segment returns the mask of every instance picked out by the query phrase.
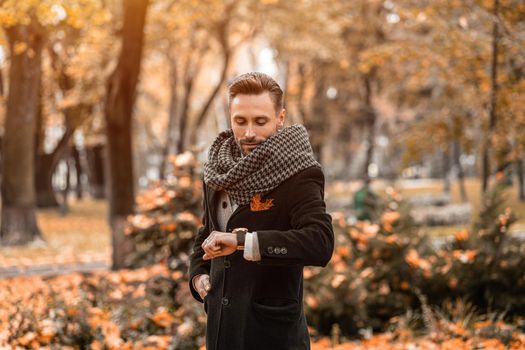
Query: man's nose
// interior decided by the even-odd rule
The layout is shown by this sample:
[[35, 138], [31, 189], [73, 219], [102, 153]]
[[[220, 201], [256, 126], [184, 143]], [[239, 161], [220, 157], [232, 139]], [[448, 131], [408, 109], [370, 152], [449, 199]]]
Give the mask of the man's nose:
[[251, 125], [248, 125], [245, 132], [245, 137], [247, 138], [251, 138], [255, 137], [255, 134]]

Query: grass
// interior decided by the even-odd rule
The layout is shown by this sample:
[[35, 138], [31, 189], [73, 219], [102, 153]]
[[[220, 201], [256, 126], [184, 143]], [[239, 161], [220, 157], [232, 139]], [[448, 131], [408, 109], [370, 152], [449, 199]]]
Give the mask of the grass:
[[[443, 180], [429, 179], [431, 180], [399, 181], [393, 185], [405, 198], [425, 194], [443, 192]], [[518, 217], [518, 221], [511, 227], [511, 231], [525, 231], [525, 202], [520, 202], [518, 198], [518, 187], [517, 184], [512, 188], [507, 188], [505, 192], [507, 204], [514, 212]], [[478, 178], [466, 178], [465, 184], [468, 200], [472, 207], [472, 214], [471, 221], [475, 219], [479, 211], [481, 200], [481, 184]], [[335, 183], [327, 185], [327, 193], [333, 198], [340, 198], [352, 195], [361, 185], [357, 182], [353, 182], [348, 184], [342, 183]], [[424, 230], [429, 234], [435, 236], [443, 236], [452, 234], [459, 230], [470, 227], [467, 225], [453, 225], [451, 226], [445, 226], [425, 227]], [[459, 185], [455, 180], [451, 185], [450, 191], [452, 203], [460, 203], [461, 199]], [[384, 189], [391, 184], [378, 180], [373, 183], [373, 188], [379, 193], [384, 193]]]
[[56, 209], [42, 209], [37, 211], [37, 220], [45, 242], [38, 242], [22, 247], [0, 247], [0, 266], [13, 266], [43, 264], [72, 263], [92, 261], [109, 261], [111, 250], [111, 237], [109, 227], [107, 223], [107, 202], [86, 198], [81, 201], [71, 200], [69, 213], [63, 217]]
[[[525, 231], [525, 202], [520, 202], [518, 196], [518, 187], [516, 183], [515, 187], [510, 187], [505, 190], [506, 205], [511, 208], [518, 217], [518, 221], [512, 226], [511, 231]], [[478, 178], [467, 178], [464, 182], [468, 200], [472, 207], [472, 214], [471, 221], [476, 219], [480, 209], [482, 197], [481, 192], [481, 184]], [[436, 180], [432, 182], [432, 186], [415, 188], [400, 188], [400, 192], [407, 197], [413, 196], [424, 193], [439, 193], [443, 191], [443, 181]], [[445, 235], [452, 234], [458, 230], [470, 227], [467, 225], [457, 225], [453, 226], [444, 226], [428, 227], [424, 229], [431, 235]], [[461, 203], [461, 198], [459, 184], [456, 182], [452, 182], [450, 191], [452, 203]]]

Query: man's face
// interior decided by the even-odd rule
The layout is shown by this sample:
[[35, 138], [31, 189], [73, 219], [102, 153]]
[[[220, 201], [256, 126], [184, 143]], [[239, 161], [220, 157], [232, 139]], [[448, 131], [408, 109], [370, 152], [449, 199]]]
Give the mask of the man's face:
[[277, 132], [277, 129], [284, 125], [285, 113], [284, 109], [276, 116], [275, 107], [268, 91], [261, 94], [255, 95], [238, 94], [231, 100], [230, 111], [231, 124], [235, 139], [240, 146], [245, 155], [249, 154], [256, 146]]

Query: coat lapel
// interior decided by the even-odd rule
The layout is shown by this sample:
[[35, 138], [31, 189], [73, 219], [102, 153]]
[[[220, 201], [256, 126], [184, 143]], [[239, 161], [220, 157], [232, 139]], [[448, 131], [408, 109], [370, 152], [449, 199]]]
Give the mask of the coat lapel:
[[217, 230], [220, 228], [219, 227], [217, 219], [217, 199], [218, 195], [217, 191], [210, 187], [208, 187], [208, 198], [207, 196], [208, 203], [207, 201], [208, 210], [210, 214], [209, 220], [211, 221], [212, 229], [213, 230]]
[[[210, 216], [209, 220], [211, 221], [212, 226], [212, 230], [220, 230], [217, 218], [217, 211], [219, 196], [218, 191], [217, 191], [210, 187], [207, 187], [208, 193], [207, 203]], [[249, 208], [249, 204], [247, 205], [239, 205], [229, 218], [228, 223], [229, 223], [231, 219], [241, 211], [245, 209]]]

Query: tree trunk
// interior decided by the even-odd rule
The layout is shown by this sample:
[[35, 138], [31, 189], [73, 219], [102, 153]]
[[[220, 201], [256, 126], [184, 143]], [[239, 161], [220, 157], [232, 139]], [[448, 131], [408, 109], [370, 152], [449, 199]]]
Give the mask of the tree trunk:
[[482, 192], [485, 193], [488, 188], [488, 183], [491, 171], [489, 149], [490, 149], [492, 133], [495, 129], [497, 120], [496, 110], [497, 108], [497, 94], [498, 90], [497, 77], [498, 72], [497, 67], [498, 45], [499, 41], [498, 24], [497, 20], [499, 15], [499, 0], [494, 0], [494, 7], [493, 11], [495, 19], [493, 24], [492, 47], [491, 72], [491, 85], [490, 100], [489, 121], [488, 130], [485, 137], [482, 153]]
[[194, 84], [194, 76], [186, 77], [184, 84], [185, 86], [184, 92], [185, 91], [179, 120], [178, 131], [178, 137], [176, 151], [178, 153], [182, 153], [185, 151], [186, 139], [186, 135], [187, 123], [189, 119], [189, 113], [190, 103]]
[[124, 230], [127, 216], [133, 213], [134, 203], [134, 182], [132, 158], [132, 134], [131, 129], [134, 104], [140, 69], [143, 45], [145, 20], [149, 0], [125, 0], [123, 10], [122, 47], [117, 65], [108, 82], [105, 112], [107, 139], [107, 184], [109, 199], [109, 219], [112, 232], [113, 260], [112, 269], [118, 269], [124, 267], [126, 254], [130, 251], [130, 242], [125, 239]]
[[[14, 245], [25, 244], [36, 239], [42, 238], [37, 223], [35, 209], [36, 199], [34, 181], [34, 165], [35, 137], [39, 99], [38, 97], [42, 71], [42, 50], [45, 39], [32, 24], [14, 26], [6, 30], [12, 55], [9, 76], [9, 95], [7, 101], [5, 128], [3, 143], [3, 177], [1, 186], [2, 198], [2, 209], [0, 233], [0, 241], [6, 245]], [[24, 52], [18, 54], [14, 52], [14, 46], [16, 42], [25, 42], [28, 46]]]
[[457, 140], [453, 142], [453, 147], [454, 163], [457, 170], [458, 182], [459, 187], [460, 191], [461, 201], [464, 203], [468, 202], [468, 198], [466, 189], [465, 184], [465, 178], [462, 166], [461, 165], [460, 159], [461, 155], [461, 148], [459, 143]]
[[365, 180], [369, 178], [368, 170], [371, 163], [372, 163], [375, 146], [375, 138], [377, 115], [372, 103], [372, 95], [371, 80], [371, 76], [367, 74], [364, 78], [365, 95], [364, 96], [365, 108], [364, 112], [365, 116], [366, 125], [368, 129], [367, 140], [367, 147], [366, 152], [365, 161], [362, 173], [362, 178]]
[[223, 65], [219, 81], [210, 94], [207, 99], [201, 110], [197, 113], [197, 117], [196, 122], [191, 132], [189, 142], [191, 145], [195, 145], [197, 141], [198, 132], [204, 123], [208, 112], [215, 98], [219, 92], [223, 84], [226, 79], [227, 73], [230, 65], [231, 57], [231, 50], [227, 45], [227, 43], [223, 43], [222, 49], [223, 51]]
[[83, 172], [80, 153], [77, 146], [73, 145], [71, 150], [75, 168], [75, 173], [76, 179], [75, 190], [76, 198], [80, 201], [83, 197], [82, 175]]
[[36, 202], [37, 207], [43, 208], [52, 207], [58, 207], [58, 202], [55, 197], [55, 193], [52, 184], [52, 177], [53, 173], [52, 166], [52, 154], [44, 154], [45, 132], [45, 125], [42, 110], [42, 85], [39, 88], [39, 101], [37, 113], [37, 123], [35, 135], [35, 171], [34, 175], [35, 180]]
[[448, 150], [443, 150], [441, 155], [442, 157], [442, 166], [441, 173], [443, 181], [443, 191], [448, 194], [450, 193], [451, 183], [450, 178], [451, 172], [450, 159], [450, 155]]
[[343, 126], [342, 124], [340, 131], [338, 139], [341, 146], [343, 163], [342, 172], [340, 173], [340, 177], [342, 180], [349, 181], [350, 179], [350, 174], [349, 170], [352, 164], [352, 161], [354, 157], [352, 146], [352, 129], [353, 127], [351, 123], [347, 121]]
[[106, 154], [104, 145], [100, 144], [92, 146], [86, 146], [86, 155], [88, 166], [88, 176], [89, 190], [91, 195], [96, 199], [106, 199], [106, 190], [105, 159], [105, 154]]
[[[283, 101], [283, 106], [286, 110], [288, 107], [288, 98], [290, 87], [290, 71], [291, 65], [290, 60], [286, 59], [288, 60], [280, 61], [280, 66], [282, 67], [283, 83], [281, 87], [283, 92], [284, 92]], [[294, 117], [290, 115], [286, 116], [291, 119], [291, 124], [295, 124], [294, 120], [293, 119]]]
[[36, 155], [36, 164], [35, 183], [37, 199], [37, 206], [41, 208], [50, 207], [60, 207], [56, 197], [55, 191], [52, 184], [52, 178], [58, 164], [64, 155], [69, 149], [69, 142], [74, 134], [75, 129], [67, 127], [64, 134], [56, 146], [52, 153], [48, 154], [42, 153]]
[[[0, 134], [0, 184], [1, 182], [3, 171], [2, 172], [3, 167], [3, 154], [2, 150], [3, 146], [3, 138]], [[1, 202], [1, 197], [0, 200]]]
[[[75, 130], [81, 125], [91, 112], [93, 106], [81, 103], [76, 105], [69, 107], [64, 110], [65, 124], [66, 129], [64, 134], [57, 144], [54, 150], [49, 154], [45, 154], [42, 144], [45, 142], [45, 127], [41, 113], [38, 118], [39, 124], [37, 131], [37, 146], [35, 182], [38, 207], [59, 207], [59, 203], [56, 198], [56, 194], [52, 184], [52, 178], [58, 164], [64, 155], [70, 150], [69, 143], [74, 134]], [[49, 51], [52, 65], [56, 73], [58, 85], [64, 96], [74, 87], [74, 80], [67, 73], [67, 68], [59, 59], [52, 47]]]
[[56, 198], [54, 189], [52, 183], [52, 179], [55, 168], [53, 161], [53, 155], [41, 153], [36, 155], [35, 164], [36, 170], [35, 177], [36, 200], [38, 208], [48, 208], [53, 207], [58, 208], [59, 204]]
[[0, 69], [0, 97], [4, 97], [4, 82], [3, 73], [2, 69]]
[[161, 163], [159, 171], [159, 179], [162, 180], [166, 178], [167, 164], [167, 157], [169, 156], [171, 148], [173, 144], [174, 135], [176, 123], [177, 113], [177, 83], [178, 79], [177, 70], [177, 60], [174, 58], [170, 58], [170, 75], [171, 79], [170, 84], [170, 100], [167, 130], [166, 131], [166, 142], [162, 150], [162, 156]]
[[304, 108], [303, 112], [304, 112], [303, 118], [304, 126], [309, 130], [310, 140], [314, 156], [318, 162], [322, 163], [322, 151], [326, 130], [329, 129], [328, 120], [320, 117], [325, 115], [326, 109], [326, 93], [327, 83], [322, 64], [318, 63], [314, 63], [315, 67], [319, 72], [319, 74], [316, 81], [315, 80], [314, 94], [311, 105], [311, 112]]
[[303, 63], [299, 63], [298, 67], [299, 81], [298, 91], [297, 98], [297, 107], [300, 117], [302, 125], [303, 123], [304, 125], [307, 118], [307, 112], [305, 104], [306, 79], [306, 69]]
[[515, 161], [515, 163], [517, 176], [518, 180], [519, 192], [519, 200], [523, 202], [525, 202], [525, 180], [524, 171], [523, 158], [520, 158]]
[[61, 193], [60, 210], [59, 210], [61, 215], [64, 216], [69, 212], [69, 205], [68, 200], [70, 189], [70, 182], [71, 170], [70, 172], [71, 165], [70, 158], [68, 155], [64, 160], [66, 169], [65, 170], [65, 184], [63, 189], [61, 189]]

